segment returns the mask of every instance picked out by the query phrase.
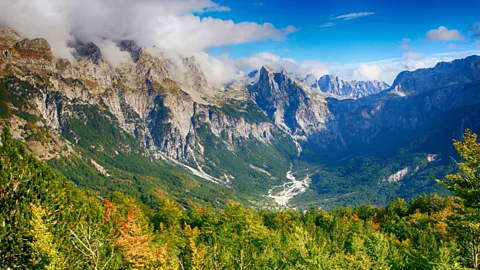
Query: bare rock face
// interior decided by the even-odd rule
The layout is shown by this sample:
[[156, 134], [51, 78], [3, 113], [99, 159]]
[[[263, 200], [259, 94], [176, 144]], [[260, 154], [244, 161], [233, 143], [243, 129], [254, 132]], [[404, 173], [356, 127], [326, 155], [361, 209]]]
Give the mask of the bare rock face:
[[22, 39], [13, 29], [7, 28], [0, 28], [0, 49], [5, 49], [13, 47], [13, 45], [19, 41], [23, 40]]
[[[195, 58], [172, 59], [163, 54], [151, 53], [147, 48], [139, 48], [133, 41], [122, 41], [118, 43], [121, 49], [130, 53], [135, 63], [125, 63], [115, 66], [105, 61], [99, 48], [93, 43], [77, 45], [75, 62], [54, 58], [48, 42], [43, 39], [24, 40], [9, 29], [0, 29], [0, 76], [8, 86], [9, 91], [15, 92], [25, 83], [22, 95], [33, 105], [4, 104], [14, 111], [24, 111], [39, 118], [32, 123], [13, 115], [8, 121], [15, 124], [14, 134], [19, 137], [27, 136], [23, 129], [30, 124], [48, 128], [58, 142], [62, 136], [74, 144], [82, 140], [82, 135], [74, 133], [68, 124], [74, 122], [87, 126], [99, 117], [105, 120], [100, 124], [110, 124], [136, 139], [141, 149], [133, 149], [124, 141], [113, 142], [118, 151], [140, 153], [152, 158], [163, 158], [198, 168], [198, 174], [205, 174], [203, 170], [216, 173], [215, 177], [232, 180], [233, 175], [224, 168], [215, 168], [224, 156], [207, 155], [213, 151], [228, 152], [230, 158], [234, 159], [257, 147], [267, 146], [278, 154], [275, 158], [268, 156], [262, 160], [280, 158], [286, 163], [290, 162], [290, 154], [281, 154], [277, 143], [284, 139], [294, 146], [295, 140], [299, 150], [303, 147], [313, 153], [335, 149], [346, 153], [351, 149], [376, 146], [385, 148], [397, 139], [407, 140], [432, 120], [446, 112], [469, 107], [468, 117], [461, 116], [459, 130], [476, 125], [479, 129], [480, 115], [476, 109], [480, 101], [480, 57], [475, 56], [449, 63], [442, 63], [431, 69], [400, 73], [392, 88], [380, 82], [347, 82], [335, 76], [324, 76], [317, 81], [313, 75], [301, 80], [285, 72], [276, 72], [267, 66], [249, 74], [245, 80], [221, 86], [209, 83]], [[254, 168], [267, 168], [262, 164], [252, 164]], [[244, 161], [250, 157], [244, 155], [238, 159]], [[252, 169], [248, 161], [243, 168]]]
[[318, 81], [318, 86], [321, 91], [327, 93], [332, 94], [338, 97], [343, 98], [351, 98], [355, 99], [379, 93], [380, 92], [389, 88], [390, 86], [384, 82], [374, 81], [353, 81], [349, 82], [342, 79], [336, 76], [332, 75], [326, 75], [321, 77]]
[[12, 45], [9, 47], [5, 47], [0, 58], [0, 68], [5, 71], [6, 66], [14, 62], [18, 69], [24, 72], [31, 70], [45, 72], [50, 72], [55, 69], [53, 61], [54, 59], [49, 43], [44, 39], [40, 38], [31, 40], [25, 39], [19, 41], [12, 44], [11, 43], [18, 39], [15, 33], [7, 30], [1, 31], [7, 35], [5, 38], [0, 38], [2, 45]]
[[324, 129], [326, 121], [330, 117], [330, 113], [326, 105], [326, 100], [320, 95], [313, 93], [300, 82], [292, 78], [284, 72], [276, 73], [270, 68], [265, 66], [260, 71], [259, 80], [254, 84], [249, 86], [249, 90], [259, 107], [266, 112], [269, 118], [278, 126], [295, 136], [305, 136], [314, 132]]
[[78, 59], [87, 59], [92, 61], [93, 63], [98, 65], [101, 62], [102, 58], [102, 54], [100, 49], [98, 46], [91, 42], [90, 42], [86, 44], [79, 43], [75, 45], [75, 49], [74, 56]]
[[[196, 132], [199, 125], [198, 120], [205, 124], [214, 136], [226, 138], [226, 142], [233, 151], [236, 139], [240, 138], [268, 143], [273, 139], [272, 130], [277, 128], [269, 121], [254, 123], [244, 118], [228, 114], [222, 111], [222, 106], [233, 101], [253, 102], [249, 97], [247, 89], [240, 84], [232, 84], [225, 87], [211, 84], [206, 79], [198, 64], [194, 58], [183, 59], [181, 67], [163, 55], [154, 56], [144, 48], [139, 48], [133, 42], [125, 41], [120, 42], [120, 48], [131, 53], [135, 63], [127, 63], [114, 67], [103, 59], [100, 49], [93, 43], [75, 44], [75, 56], [79, 62], [71, 63], [65, 59], [54, 59], [49, 43], [45, 39], [21, 40], [10, 30], [2, 30], [5, 35], [1, 43], [9, 53], [9, 58], [3, 57], [0, 66], [0, 74], [13, 71], [17, 76], [23, 76], [27, 72], [35, 72], [46, 80], [46, 87], [39, 88], [31, 100], [48, 127], [59, 134], [70, 118], [88, 122], [89, 120], [75, 110], [76, 106], [94, 106], [102, 108], [112, 115], [111, 121], [136, 138], [145, 151], [156, 158], [159, 154], [184, 162], [194, 159], [197, 153], [192, 149], [203, 149], [198, 144]], [[33, 77], [28, 80], [34, 85], [37, 83]]]
[[401, 95], [415, 95], [427, 90], [436, 88], [461, 84], [480, 79], [480, 56], [475, 55], [466, 58], [449, 62], [442, 62], [437, 64], [434, 68], [420, 69], [413, 71], [405, 71], [400, 73], [395, 80], [391, 90]]

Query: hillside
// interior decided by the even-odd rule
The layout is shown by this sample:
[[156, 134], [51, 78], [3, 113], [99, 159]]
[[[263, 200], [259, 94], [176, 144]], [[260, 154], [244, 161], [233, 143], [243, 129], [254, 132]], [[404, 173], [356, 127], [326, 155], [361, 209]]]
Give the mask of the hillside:
[[390, 88], [379, 92], [385, 85], [369, 92], [361, 92], [354, 100], [319, 91], [285, 71], [278, 72], [266, 65], [246, 79], [222, 85], [209, 82], [195, 57], [174, 61], [162, 53], [156, 54], [127, 40], [118, 42], [119, 49], [129, 53], [135, 62], [116, 65], [105, 60], [99, 47], [92, 43], [72, 43], [75, 61], [53, 57], [49, 42], [44, 39], [24, 39], [11, 29], [4, 28], [0, 33], [0, 125], [9, 127], [13, 137], [24, 141], [30, 151], [78, 185], [95, 191], [102, 196], [120, 190], [154, 207], [156, 198], [162, 194], [185, 205], [189, 199], [199, 203], [223, 205], [229, 200], [260, 208], [272, 209], [285, 207], [303, 209], [313, 206], [329, 209], [342, 205], [360, 205], [368, 202], [381, 206], [398, 197], [410, 199], [432, 192], [447, 194], [446, 190], [431, 179], [443, 177], [454, 170], [455, 152], [450, 142], [452, 138], [459, 139], [466, 127], [477, 133], [480, 129], [478, 110], [480, 99], [478, 88], [480, 56], [472, 56], [447, 63], [440, 63], [433, 68], [401, 73]]
[[[16, 269], [233, 269], [246, 267], [252, 269], [285, 268], [314, 269], [454, 269], [471, 265], [469, 244], [471, 240], [469, 231], [462, 229], [467, 216], [461, 198], [441, 197], [434, 195], [425, 195], [413, 200], [408, 204], [402, 199], [394, 200], [383, 209], [367, 205], [351, 208], [341, 208], [328, 212], [313, 208], [301, 214], [293, 211], [266, 212], [244, 207], [237, 203], [230, 203], [220, 211], [190, 203], [185, 208], [164, 197], [157, 198], [158, 206], [153, 209], [120, 192], [111, 193], [104, 197], [99, 197], [68, 182], [66, 178], [27, 152], [23, 144], [10, 136], [8, 130], [4, 130], [1, 137], [0, 154], [1, 180], [0, 197], [0, 221], [3, 225], [0, 234], [0, 268]], [[465, 149], [475, 149], [469, 143]]]

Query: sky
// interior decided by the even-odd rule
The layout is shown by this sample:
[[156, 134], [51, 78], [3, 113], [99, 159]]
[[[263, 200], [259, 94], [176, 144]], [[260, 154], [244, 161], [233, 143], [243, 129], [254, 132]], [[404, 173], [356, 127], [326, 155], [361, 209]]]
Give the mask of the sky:
[[253, 69], [258, 69], [263, 65], [268, 65], [279, 71], [285, 70], [301, 77], [311, 73], [319, 77], [326, 74], [334, 74], [348, 80], [381, 80], [391, 84], [400, 71], [434, 66], [438, 61], [450, 61], [480, 52], [480, 1], [472, 0], [445, 1], [352, 0], [191, 0], [0, 0], [0, 25], [10, 27], [26, 38], [44, 37], [49, 41], [56, 56], [68, 58], [73, 62], [71, 41], [94, 42], [101, 48], [105, 58], [115, 64], [131, 61], [130, 55], [120, 51], [116, 44], [121, 39], [132, 39], [154, 53], [162, 52], [173, 58], [195, 56], [210, 82], [225, 83], [240, 78]]

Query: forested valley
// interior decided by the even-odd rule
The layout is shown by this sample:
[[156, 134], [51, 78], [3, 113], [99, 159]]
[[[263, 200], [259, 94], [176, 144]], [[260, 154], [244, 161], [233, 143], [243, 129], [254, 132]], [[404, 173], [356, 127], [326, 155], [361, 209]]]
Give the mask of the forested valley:
[[77, 187], [63, 176], [27, 152], [22, 142], [11, 137], [7, 128], [1, 136], [0, 157], [0, 264], [2, 269], [445, 269], [478, 268], [478, 255], [480, 248], [480, 145], [476, 134], [466, 131], [463, 142], [453, 142], [462, 159], [458, 164], [458, 172], [438, 181], [453, 192], [454, 196], [423, 195], [408, 202], [400, 198], [383, 207], [376, 207], [370, 204], [354, 207], [336, 208], [328, 212], [315, 207], [301, 213], [293, 210], [283, 211], [265, 211], [244, 207], [233, 200], [222, 209], [193, 203], [182, 205], [159, 195], [156, 208], [148, 207], [136, 198], [116, 192], [104, 197]]

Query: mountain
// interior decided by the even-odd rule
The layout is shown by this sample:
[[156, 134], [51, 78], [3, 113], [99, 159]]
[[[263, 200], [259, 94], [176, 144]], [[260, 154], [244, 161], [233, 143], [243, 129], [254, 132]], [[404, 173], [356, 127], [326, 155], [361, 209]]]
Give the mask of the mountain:
[[[210, 197], [204, 186], [225, 191], [224, 187], [266, 194], [270, 184], [280, 184], [290, 165], [288, 157], [298, 152], [291, 137], [272, 123], [249, 96], [245, 88], [233, 85], [222, 87], [208, 83], [195, 60], [191, 58], [183, 59], [181, 68], [163, 55], [153, 56], [145, 48], [139, 49], [136, 63], [126, 63], [116, 67], [105, 61], [98, 47], [91, 44], [75, 46], [77, 63], [53, 57], [49, 44], [45, 39], [26, 40], [19, 37], [12, 31], [4, 30], [5, 34], [2, 38], [2, 55], [0, 65], [2, 125], [9, 125], [16, 138], [23, 138], [33, 153], [52, 164], [63, 172], [72, 171], [66, 176], [78, 184], [88, 186], [98, 190], [113, 189], [120, 185], [135, 190], [149, 182], [149, 189], [165, 188], [164, 177], [155, 172], [167, 168], [177, 168], [169, 173], [170, 179], [187, 176], [174, 170], [185, 171], [214, 185], [186, 183], [197, 187], [204, 197]], [[86, 176], [76, 169], [80, 164], [93, 174]], [[177, 195], [182, 188], [179, 181], [172, 188]], [[271, 171], [267, 175], [261, 171]]]
[[323, 75], [318, 81], [318, 86], [320, 90], [326, 93], [334, 94], [339, 97], [350, 98], [355, 99], [378, 93], [390, 87], [388, 84], [374, 80], [375, 81], [353, 81], [349, 82], [342, 79], [336, 76], [332, 75]]
[[[453, 61], [449, 63], [439, 63], [433, 68], [401, 73], [390, 90], [356, 100], [329, 100], [329, 108], [335, 117], [326, 124], [327, 130], [311, 135], [303, 146], [303, 158], [309, 162], [324, 165], [324, 171], [314, 176], [311, 187], [315, 189], [317, 194], [327, 193], [324, 198], [335, 198], [339, 201], [348, 201], [353, 203], [366, 197], [375, 198], [376, 203], [383, 204], [388, 201], [388, 196], [411, 198], [418, 194], [435, 191], [440, 193], [444, 191], [427, 179], [433, 176], [440, 179], [454, 168], [451, 157], [455, 157], [455, 151], [450, 145], [452, 139], [460, 140], [464, 130], [468, 128], [476, 133], [480, 132], [480, 78], [478, 71], [480, 56], [471, 56], [466, 58]], [[334, 186], [328, 183], [325, 179], [336, 182]], [[396, 179], [396, 181], [384, 181], [384, 179]], [[441, 84], [437, 82], [441, 73]]]
[[256, 103], [276, 125], [292, 135], [304, 136], [313, 132], [324, 128], [323, 126], [328, 116], [328, 111], [325, 98], [322, 96], [311, 92], [309, 88], [293, 78], [285, 72], [277, 73], [265, 65], [260, 71], [258, 81], [248, 87], [250, 95], [253, 97]]
[[310, 74], [308, 75], [307, 75], [303, 81], [308, 85], [313, 88], [316, 89], [320, 86], [318, 86], [318, 81], [315, 75], [314, 74]]
[[56, 169], [77, 185], [91, 189], [102, 195], [119, 189], [153, 206], [156, 197], [165, 196], [185, 204], [190, 200], [202, 203], [224, 205], [230, 199], [258, 208], [293, 207], [304, 209], [312, 206], [328, 208], [348, 204], [354, 205], [369, 201], [380, 206], [397, 197], [412, 198], [424, 193], [447, 192], [429, 177], [442, 177], [453, 170], [451, 138], [460, 138], [465, 128], [478, 132], [480, 128], [479, 56], [473, 56], [448, 63], [439, 63], [433, 68], [400, 73], [392, 87], [380, 82], [348, 82], [332, 75], [324, 76], [317, 81], [313, 75], [301, 80], [284, 71], [278, 72], [266, 66], [249, 74], [244, 80], [223, 85], [210, 84], [195, 57], [174, 59], [138, 46], [132, 41], [118, 41], [118, 47], [132, 55], [132, 62], [114, 65], [105, 60], [101, 50], [93, 43], [71, 43], [75, 60], [60, 59], [53, 56], [49, 43], [43, 39], [25, 40], [10, 29], [0, 29], [0, 126], [9, 126], [13, 137], [24, 141], [30, 151]]

